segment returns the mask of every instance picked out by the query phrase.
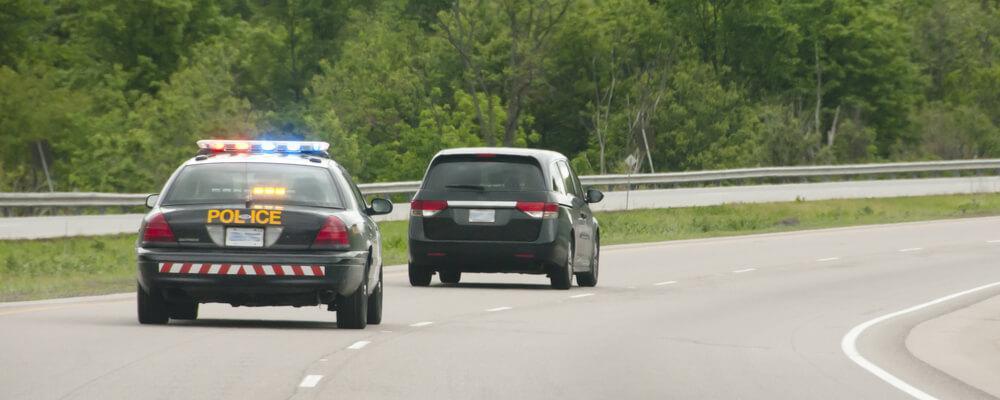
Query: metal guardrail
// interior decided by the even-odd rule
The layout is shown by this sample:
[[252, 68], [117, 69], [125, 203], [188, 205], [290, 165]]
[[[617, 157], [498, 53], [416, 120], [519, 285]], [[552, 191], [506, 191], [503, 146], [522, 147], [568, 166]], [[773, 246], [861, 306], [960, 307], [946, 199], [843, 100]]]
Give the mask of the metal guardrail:
[[[886, 174], [940, 172], [955, 172], [977, 170], [1000, 170], [1000, 159], [984, 159], [980, 160], [965, 160], [843, 165], [747, 168], [726, 170], [624, 175], [597, 175], [580, 177], [584, 185], [662, 185], [686, 183], [713, 182], [742, 179], [794, 178]], [[53, 193], [0, 193], [0, 207], [92, 207], [115, 206], [143, 206], [146, 194], [131, 194], [57, 192]], [[358, 185], [364, 194], [388, 194], [413, 193], [419, 189], [420, 181], [373, 183]]]

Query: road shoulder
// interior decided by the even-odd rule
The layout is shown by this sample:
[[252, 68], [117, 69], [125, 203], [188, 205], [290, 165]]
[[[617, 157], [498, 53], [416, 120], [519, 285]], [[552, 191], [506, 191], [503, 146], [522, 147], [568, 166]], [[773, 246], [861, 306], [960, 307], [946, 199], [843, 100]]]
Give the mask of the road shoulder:
[[1000, 381], [995, 378], [1000, 375], [1000, 296], [995, 296], [972, 305], [921, 323], [912, 329], [906, 339], [907, 349], [920, 360], [965, 383], [1000, 399]]

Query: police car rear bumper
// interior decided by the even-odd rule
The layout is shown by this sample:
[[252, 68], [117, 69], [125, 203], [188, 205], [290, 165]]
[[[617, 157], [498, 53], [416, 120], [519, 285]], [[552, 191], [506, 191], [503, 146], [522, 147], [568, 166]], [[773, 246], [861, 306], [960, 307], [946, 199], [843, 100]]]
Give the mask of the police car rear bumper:
[[138, 253], [137, 272], [139, 282], [145, 291], [162, 293], [168, 300], [181, 301], [218, 302], [242, 305], [307, 305], [329, 303], [334, 295], [349, 295], [357, 289], [364, 278], [368, 251], [356, 251], [311, 253], [261, 254], [206, 252], [157, 251], [140, 248]]

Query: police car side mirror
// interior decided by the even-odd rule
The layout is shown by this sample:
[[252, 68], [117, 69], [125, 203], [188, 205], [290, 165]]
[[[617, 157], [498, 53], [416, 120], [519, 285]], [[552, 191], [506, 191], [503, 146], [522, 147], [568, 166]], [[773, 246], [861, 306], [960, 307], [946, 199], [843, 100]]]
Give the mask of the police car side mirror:
[[368, 215], [382, 215], [391, 213], [393, 209], [392, 203], [388, 200], [381, 198], [376, 198], [371, 201], [371, 205], [368, 210]]
[[604, 194], [600, 191], [596, 189], [588, 189], [586, 192], [586, 201], [589, 203], [597, 203], [603, 200]]
[[156, 205], [161, 195], [157, 194], [151, 194], [146, 197], [145, 203], [146, 207], [151, 209], [152, 208]]

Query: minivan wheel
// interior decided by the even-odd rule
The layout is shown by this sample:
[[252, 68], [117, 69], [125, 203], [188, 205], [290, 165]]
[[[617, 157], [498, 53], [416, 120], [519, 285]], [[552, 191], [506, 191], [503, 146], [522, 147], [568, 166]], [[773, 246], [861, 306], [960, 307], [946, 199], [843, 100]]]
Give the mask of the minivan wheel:
[[368, 280], [366, 276], [357, 290], [352, 294], [348, 296], [342, 296], [338, 295], [336, 316], [338, 328], [345, 329], [364, 329], [367, 324], [367, 305], [368, 301], [366, 293], [368, 289]]
[[439, 279], [442, 283], [449, 284], [456, 284], [460, 282], [461, 276], [461, 271], [439, 271]]
[[147, 293], [141, 286], [137, 284], [137, 305], [138, 321], [142, 324], [156, 324], [160, 325], [168, 323], [169, 317], [166, 302], [157, 292]]
[[367, 323], [370, 324], [377, 325], [381, 323], [382, 315], [383, 291], [383, 280], [382, 271], [380, 268], [379, 275], [379, 279], [375, 289], [368, 298], [367, 313]]
[[582, 287], [593, 287], [597, 285], [599, 273], [600, 248], [599, 243], [599, 236], [594, 242], [593, 255], [591, 261], [591, 270], [583, 273], [576, 274], [576, 280], [578, 285]]
[[427, 286], [430, 284], [432, 277], [432, 271], [424, 266], [418, 265], [411, 262], [408, 266], [409, 283], [413, 286]]
[[575, 244], [571, 241], [568, 247], [567, 258], [563, 265], [555, 267], [550, 276], [550, 283], [552, 288], [560, 290], [568, 290], [572, 284], [573, 278], [573, 262], [575, 255]]

